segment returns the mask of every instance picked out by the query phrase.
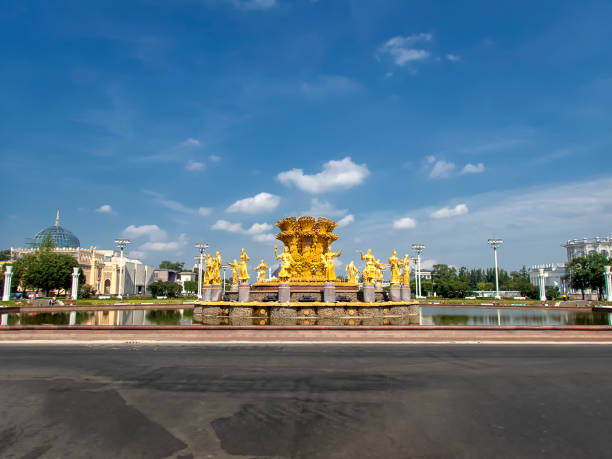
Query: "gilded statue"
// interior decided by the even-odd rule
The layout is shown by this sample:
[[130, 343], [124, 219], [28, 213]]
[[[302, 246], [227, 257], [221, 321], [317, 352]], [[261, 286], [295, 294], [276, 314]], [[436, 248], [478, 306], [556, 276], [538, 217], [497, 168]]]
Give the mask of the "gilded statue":
[[258, 271], [257, 283], [266, 281], [266, 272], [268, 268], [263, 259], [262, 259], [257, 267], [254, 268], [254, 271]]
[[382, 263], [380, 260], [376, 260], [375, 277], [375, 281], [378, 283], [382, 283], [384, 280], [383, 274], [383, 270], [387, 268], [386, 264]]
[[394, 248], [392, 255], [388, 260], [391, 273], [390, 284], [393, 285], [399, 285], [401, 281], [401, 270], [402, 262], [398, 259], [396, 250]]
[[214, 258], [212, 258], [211, 267], [210, 282], [215, 285], [221, 284], [221, 273], [222, 261], [221, 256], [219, 251], [217, 251]]
[[227, 263], [230, 268], [231, 266], [232, 272], [232, 285], [238, 285], [239, 279], [238, 272], [239, 268], [239, 264], [235, 258], [232, 263]]
[[212, 256], [213, 255], [209, 254], [205, 257], [205, 264], [204, 281], [204, 285], [209, 285], [212, 281], [212, 269], [213, 261]]
[[410, 265], [411, 261], [408, 254], [405, 254], [405, 255], [402, 261], [403, 273], [403, 285], [405, 286], [409, 286], [410, 284]]
[[361, 259], [365, 261], [365, 267], [363, 271], [364, 284], [372, 284], [376, 277], [376, 272], [377, 268], [376, 259], [372, 252], [369, 248], [365, 254], [360, 249]]
[[334, 252], [330, 250], [326, 253], [321, 255], [321, 260], [325, 263], [326, 273], [326, 277], [328, 282], [333, 282], [336, 280], [335, 269], [335, 265], [334, 258], [339, 257], [342, 251]]
[[275, 244], [274, 249], [275, 257], [277, 260], [281, 260], [281, 267], [278, 276], [279, 280], [283, 283], [287, 283], [291, 278], [291, 271], [294, 260], [287, 246], [285, 246], [283, 251], [279, 255], [277, 252], [278, 248]]
[[338, 239], [338, 235], [333, 233], [336, 223], [326, 218], [315, 218], [311, 216], [302, 216], [298, 218], [294, 217], [283, 218], [276, 223], [281, 232], [275, 237], [284, 244], [291, 256], [291, 269], [289, 273], [292, 283], [313, 283], [325, 282], [328, 278], [327, 274], [326, 263], [320, 258], [331, 250], [331, 244]]
[[248, 273], [248, 268], [247, 263], [250, 259], [247, 254], [244, 248], [242, 248], [241, 251], [239, 267], [239, 277], [240, 283], [248, 283], [248, 280], [250, 277]]
[[351, 261], [346, 267], [347, 275], [347, 279], [348, 283], [355, 284], [357, 284], [357, 278], [358, 270], [355, 265], [353, 261]]

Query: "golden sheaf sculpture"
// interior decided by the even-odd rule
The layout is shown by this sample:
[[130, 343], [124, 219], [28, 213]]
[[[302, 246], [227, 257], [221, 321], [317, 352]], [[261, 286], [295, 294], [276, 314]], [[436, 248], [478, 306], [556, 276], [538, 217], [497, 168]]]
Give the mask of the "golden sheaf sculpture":
[[282, 231], [275, 237], [282, 242], [291, 256], [290, 271], [290, 283], [326, 282], [327, 278], [327, 269], [324, 256], [330, 252], [331, 244], [338, 239], [338, 235], [333, 233], [336, 223], [326, 218], [316, 219], [308, 216], [297, 217], [288, 217], [278, 221], [275, 225]]

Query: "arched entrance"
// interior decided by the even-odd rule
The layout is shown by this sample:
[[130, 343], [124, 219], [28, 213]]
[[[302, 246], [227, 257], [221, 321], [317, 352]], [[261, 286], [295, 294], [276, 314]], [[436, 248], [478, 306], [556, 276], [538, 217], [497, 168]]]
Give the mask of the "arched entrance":
[[110, 291], [111, 281], [108, 279], [104, 281], [104, 294], [106, 295], [110, 294]]

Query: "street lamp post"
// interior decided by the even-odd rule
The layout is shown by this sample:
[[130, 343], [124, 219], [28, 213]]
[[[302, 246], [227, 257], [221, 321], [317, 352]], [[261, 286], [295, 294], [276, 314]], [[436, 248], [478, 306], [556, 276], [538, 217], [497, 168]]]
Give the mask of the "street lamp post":
[[124, 270], [123, 261], [123, 256], [124, 250], [130, 242], [130, 239], [121, 238], [117, 238], [114, 242], [120, 249], [120, 271], [119, 276], [118, 297], [122, 299], [123, 291], [123, 268]]
[[421, 254], [426, 245], [420, 243], [416, 243], [412, 245], [412, 249], [416, 251], [417, 255], [417, 263], [415, 277], [415, 284], [417, 292], [417, 298], [421, 298]]
[[498, 264], [497, 249], [504, 241], [500, 238], [488, 238], [488, 244], [492, 247], [494, 251], [495, 273], [496, 295], [496, 299], [500, 299], [499, 289], [498, 274]]
[[199, 259], [198, 280], [198, 290], [197, 297], [200, 301], [202, 298], [202, 274], [203, 262], [203, 258], [205, 251], [208, 246], [208, 244], [204, 242], [199, 242], [194, 246], [199, 249], [200, 253]]

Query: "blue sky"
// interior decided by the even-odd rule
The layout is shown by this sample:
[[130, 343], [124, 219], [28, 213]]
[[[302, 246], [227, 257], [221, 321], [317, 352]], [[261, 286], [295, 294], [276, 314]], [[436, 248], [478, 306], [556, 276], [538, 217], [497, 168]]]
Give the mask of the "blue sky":
[[492, 254], [485, 241], [493, 235], [505, 238], [499, 257], [504, 268], [565, 260], [561, 243], [569, 238], [611, 235], [612, 216], [612, 128], [612, 4], [603, 1], [473, 2], [214, 0], [161, 2], [3, 1], [0, 16], [0, 149], [3, 165], [2, 247], [19, 247], [38, 230], [53, 223], [57, 204], [62, 207], [62, 224], [78, 236], [83, 246], [111, 247], [115, 236], [129, 236], [131, 253], [154, 265], [164, 258], [193, 263], [195, 241], [204, 240], [230, 260], [245, 246], [252, 258], [272, 262], [274, 222], [285, 216], [313, 213], [342, 221], [336, 248], [342, 248], [345, 263], [356, 256], [355, 250], [371, 247], [380, 258], [387, 258], [393, 248], [404, 254], [413, 242], [425, 243], [424, 259], [457, 265], [490, 266]]

